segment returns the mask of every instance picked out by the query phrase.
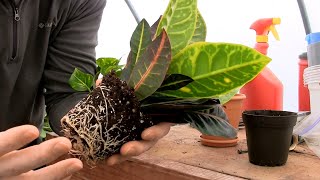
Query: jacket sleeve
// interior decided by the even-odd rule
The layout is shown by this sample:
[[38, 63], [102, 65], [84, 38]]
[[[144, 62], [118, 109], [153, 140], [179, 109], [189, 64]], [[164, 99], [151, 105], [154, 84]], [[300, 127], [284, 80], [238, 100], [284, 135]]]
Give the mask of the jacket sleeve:
[[50, 124], [52, 128], [57, 134], [61, 135], [61, 128], [60, 121], [63, 116], [83, 98], [87, 96], [88, 92], [75, 92], [68, 83], [68, 81], [75, 68], [78, 68], [87, 73], [94, 75], [96, 71], [95, 56], [95, 48], [97, 45], [97, 35], [106, 1], [104, 0], [76, 0], [74, 5], [70, 4], [67, 13], [67, 15], [61, 15], [61, 19], [56, 28], [52, 33], [50, 37], [50, 43], [48, 48], [47, 57], [43, 80], [44, 82], [46, 106], [46, 110], [49, 117]]

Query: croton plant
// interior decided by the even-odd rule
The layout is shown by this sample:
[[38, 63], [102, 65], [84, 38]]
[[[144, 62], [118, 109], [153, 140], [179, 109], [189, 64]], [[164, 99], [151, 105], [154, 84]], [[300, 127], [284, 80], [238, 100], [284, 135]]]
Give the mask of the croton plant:
[[[176, 123], [190, 123], [204, 134], [229, 137], [235, 137], [238, 133], [228, 122], [220, 105], [227, 101], [245, 84], [251, 80], [270, 62], [270, 58], [266, 57], [252, 48], [239, 44], [206, 42], [206, 24], [197, 7], [197, 0], [170, 0], [166, 10], [151, 27], [144, 18], [136, 27], [132, 35], [130, 43], [131, 49], [125, 65], [119, 65], [120, 60], [115, 58], [98, 58], [97, 63], [98, 74], [94, 76], [82, 72], [76, 68], [70, 79], [69, 83], [76, 91], [90, 91], [89, 95], [75, 106], [62, 121], [64, 135], [72, 141], [73, 147], [72, 154], [87, 161], [90, 165], [119, 152], [121, 146], [126, 142], [139, 139], [142, 131], [146, 128], [162, 121], [170, 121]], [[95, 87], [95, 81], [100, 73], [103, 75], [102, 83]]]

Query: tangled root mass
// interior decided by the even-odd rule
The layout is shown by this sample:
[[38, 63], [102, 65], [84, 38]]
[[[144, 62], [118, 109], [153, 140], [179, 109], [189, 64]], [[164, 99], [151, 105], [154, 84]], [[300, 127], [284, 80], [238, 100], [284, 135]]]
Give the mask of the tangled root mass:
[[151, 119], [140, 112], [140, 103], [134, 94], [134, 90], [128, 86], [125, 82], [116, 77], [115, 73], [113, 72], [104, 76], [101, 85], [95, 88], [87, 97], [82, 100], [72, 109], [68, 112], [66, 117], [62, 121], [62, 127], [64, 135], [72, 141], [72, 149], [71, 154], [83, 160], [87, 161], [88, 164], [95, 165], [98, 161], [103, 160], [120, 151], [121, 146], [125, 143], [129, 141], [141, 139], [141, 133], [144, 129], [153, 125]]

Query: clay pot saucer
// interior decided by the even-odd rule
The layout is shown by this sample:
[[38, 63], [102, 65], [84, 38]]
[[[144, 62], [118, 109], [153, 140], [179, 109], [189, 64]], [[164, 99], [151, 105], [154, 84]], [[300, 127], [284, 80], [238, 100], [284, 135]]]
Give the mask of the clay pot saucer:
[[224, 147], [229, 147], [236, 146], [238, 142], [238, 137], [232, 138], [226, 138], [221, 136], [217, 136], [205, 135], [202, 134], [200, 137], [201, 144], [206, 146], [215, 147], [223, 148]]

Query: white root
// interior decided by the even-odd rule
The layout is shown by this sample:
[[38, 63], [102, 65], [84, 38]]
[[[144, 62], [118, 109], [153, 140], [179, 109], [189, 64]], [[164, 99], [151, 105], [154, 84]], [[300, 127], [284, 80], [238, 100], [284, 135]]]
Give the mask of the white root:
[[97, 161], [104, 160], [105, 157], [103, 155], [106, 153], [114, 153], [119, 150], [114, 147], [119, 147], [126, 141], [129, 136], [122, 136], [120, 139], [120, 135], [111, 137], [110, 133], [116, 129], [120, 129], [120, 125], [123, 119], [123, 116], [115, 123], [109, 128], [109, 113], [113, 113], [114, 117], [116, 117], [114, 107], [111, 105], [114, 103], [112, 99], [109, 99], [107, 94], [104, 93], [111, 91], [105, 86], [101, 85], [99, 87], [103, 97], [104, 101], [100, 101], [98, 108], [94, 108], [92, 99], [91, 94], [85, 99], [79, 102], [62, 120], [62, 128], [66, 137], [70, 139], [73, 145], [73, 149], [70, 153], [75, 156], [88, 162], [89, 165], [95, 165]]

